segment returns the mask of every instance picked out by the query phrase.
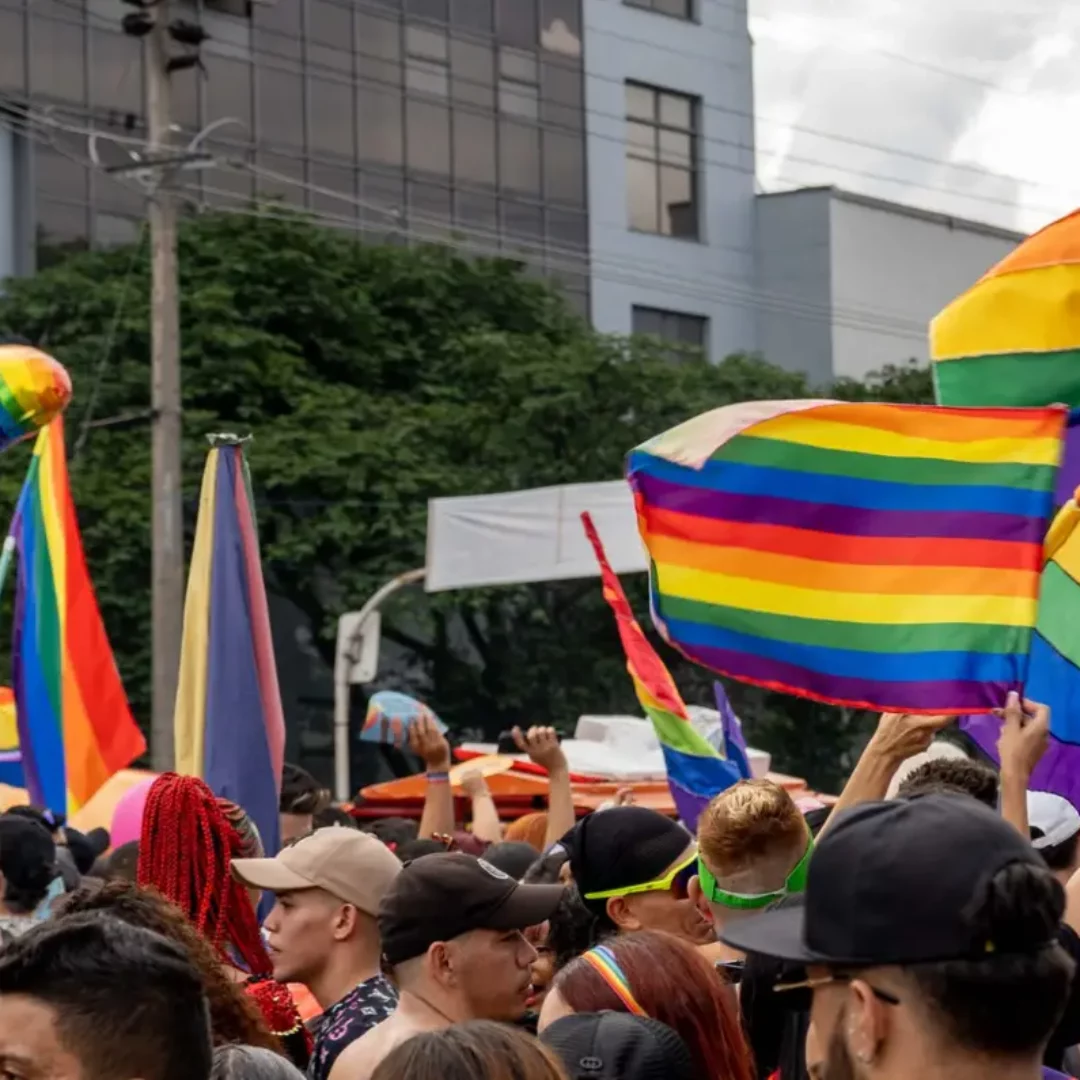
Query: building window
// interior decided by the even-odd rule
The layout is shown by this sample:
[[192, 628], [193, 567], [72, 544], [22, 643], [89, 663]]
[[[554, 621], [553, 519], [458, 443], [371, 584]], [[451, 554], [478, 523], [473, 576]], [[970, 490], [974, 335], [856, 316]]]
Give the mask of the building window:
[[406, 87], [411, 92], [444, 98], [449, 97], [449, 56], [446, 32], [415, 26], [407, 26], [406, 31]]
[[677, 346], [691, 346], [706, 352], [709, 320], [705, 317], [635, 305], [632, 311], [632, 329], [634, 334], [650, 335]]
[[505, 47], [499, 49], [499, 85], [498, 89], [499, 111], [504, 114], [535, 121], [539, 119], [539, 71], [535, 54]]
[[628, 214], [630, 227], [634, 230], [696, 240], [699, 236], [697, 196], [697, 146], [698, 102], [692, 97], [635, 83], [626, 83], [627, 129]]
[[694, 17], [693, 10], [693, 0], [623, 0], [627, 6], [640, 8], [681, 19], [690, 20]]

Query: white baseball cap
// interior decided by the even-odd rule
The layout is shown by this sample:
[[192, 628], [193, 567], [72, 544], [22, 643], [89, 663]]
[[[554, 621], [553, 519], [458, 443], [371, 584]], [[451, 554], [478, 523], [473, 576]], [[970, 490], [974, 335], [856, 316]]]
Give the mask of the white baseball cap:
[[1033, 847], [1039, 851], [1059, 845], [1076, 835], [1080, 830], [1080, 812], [1064, 797], [1050, 792], [1040, 791], [1028, 791], [1027, 796], [1027, 809], [1030, 828], [1039, 830], [1042, 835], [1032, 840]]

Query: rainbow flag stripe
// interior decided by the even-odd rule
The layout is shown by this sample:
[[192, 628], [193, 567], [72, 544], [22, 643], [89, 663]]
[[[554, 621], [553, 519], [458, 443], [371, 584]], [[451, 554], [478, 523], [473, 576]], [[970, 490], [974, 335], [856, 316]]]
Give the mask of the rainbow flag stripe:
[[905, 712], [986, 712], [1023, 684], [1036, 609], [1042, 553], [1067, 409], [975, 409], [796, 401], [737, 405], [714, 410], [652, 440], [629, 455], [628, 478], [634, 492], [641, 535], [650, 555], [653, 618], [664, 637], [691, 659], [723, 675], [772, 689], [846, 706]]
[[0, 450], [38, 433], [64, 410], [71, 397], [72, 389], [69, 374], [55, 359], [35, 348], [20, 343], [0, 342]]
[[68, 481], [62, 421], [59, 417], [40, 433], [11, 529], [19, 559], [12, 652], [17, 729], [26, 785], [33, 803], [70, 814], [79, 809], [111, 776], [146, 751], [145, 741], [130, 710], [99, 611], [85, 560]]
[[[1027, 239], [966, 292], [947, 306], [930, 324], [930, 349], [937, 401], [946, 406], [1045, 406], [1058, 403], [1080, 408], [1080, 215], [1080, 211], [1056, 221]], [[1068, 434], [1063, 464], [1058, 480], [1056, 503], [1064, 504], [1080, 481], [1080, 419], [1078, 415]]]
[[698, 817], [713, 797], [743, 778], [738, 762], [725, 759], [693, 726], [686, 707], [668, 669], [650, 643], [636, 620], [621, 584], [609, 562], [591, 516], [587, 512], [582, 514], [583, 525], [600, 567], [603, 594], [614, 614], [629, 673], [640, 705], [651, 722], [664, 756], [669, 787], [680, 818], [691, 832], [695, 831]]

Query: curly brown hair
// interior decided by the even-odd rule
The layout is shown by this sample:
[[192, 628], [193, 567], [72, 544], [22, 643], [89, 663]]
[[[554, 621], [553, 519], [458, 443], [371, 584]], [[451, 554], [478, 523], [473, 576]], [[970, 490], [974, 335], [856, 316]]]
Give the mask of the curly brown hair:
[[196, 930], [178, 907], [155, 890], [122, 879], [91, 886], [85, 885], [62, 899], [57, 906], [57, 915], [96, 912], [106, 913], [126, 923], [155, 932], [181, 946], [199, 973], [209, 1005], [214, 1046], [241, 1044], [265, 1048], [282, 1054], [281, 1043], [269, 1031], [258, 1008], [240, 986], [231, 981], [225, 972], [215, 949]]

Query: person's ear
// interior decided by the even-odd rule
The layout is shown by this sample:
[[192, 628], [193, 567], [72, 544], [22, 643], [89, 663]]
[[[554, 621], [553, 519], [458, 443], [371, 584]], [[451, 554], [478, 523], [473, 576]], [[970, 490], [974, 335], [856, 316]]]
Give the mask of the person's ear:
[[331, 931], [334, 941], [345, 941], [355, 933], [359, 917], [357, 909], [352, 904], [344, 904], [337, 908], [333, 917]]
[[608, 899], [606, 903], [606, 911], [609, 918], [620, 932], [633, 932], [643, 929], [643, 924], [636, 915], [632, 904], [628, 897], [614, 897]]
[[849, 984], [849, 1000], [844, 1021], [846, 1028], [844, 1033], [851, 1055], [862, 1064], [869, 1064], [874, 1060], [888, 1032], [890, 1019], [889, 1010], [895, 1008], [878, 999], [870, 985], [862, 980], [856, 979]]
[[716, 919], [714, 912], [702, 889], [699, 876], [695, 874], [690, 880], [687, 890], [688, 898], [700, 914], [710, 922], [715, 923]]
[[430, 976], [440, 985], [445, 986], [453, 985], [456, 981], [454, 966], [453, 950], [450, 944], [445, 942], [437, 942], [429, 946], [426, 959]]

